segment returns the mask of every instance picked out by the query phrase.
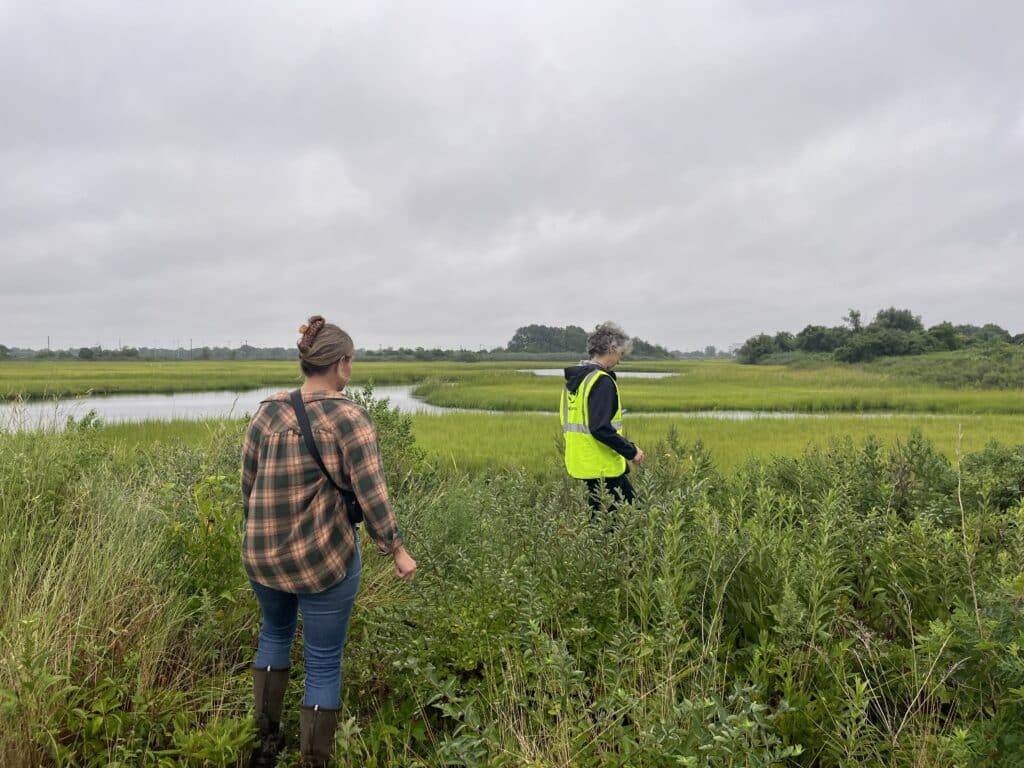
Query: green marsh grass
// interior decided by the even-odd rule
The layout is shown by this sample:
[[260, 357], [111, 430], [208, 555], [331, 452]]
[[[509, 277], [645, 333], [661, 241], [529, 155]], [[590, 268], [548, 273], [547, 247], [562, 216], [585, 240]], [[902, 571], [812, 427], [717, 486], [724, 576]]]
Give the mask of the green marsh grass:
[[[816, 414], [784, 419], [731, 420], [672, 416], [626, 416], [626, 435], [646, 449], [665, 439], [672, 429], [685, 441], [701, 441], [722, 471], [734, 470], [750, 458], [799, 455], [810, 445], [824, 446], [834, 439], [848, 439], [861, 444], [871, 436], [890, 445], [918, 430], [950, 459], [955, 457], [959, 428], [963, 428], [963, 451], [977, 451], [993, 440], [1006, 444], [1024, 444], [1024, 419], [1006, 415], [893, 414], [868, 417], [844, 414]], [[500, 414], [452, 413], [441, 415], [416, 414], [410, 418], [417, 444], [438, 467], [475, 474], [496, 470], [521, 468], [535, 475], [563, 472], [559, 425], [555, 414], [504, 413]], [[127, 458], [157, 443], [206, 446], [226, 430], [240, 436], [245, 428], [244, 420], [214, 420], [198, 421], [155, 421], [106, 425], [93, 438], [113, 454]]]
[[[620, 379], [620, 391], [625, 408], [639, 412], [742, 410], [802, 412], [903, 412], [980, 414], [991, 413], [1024, 413], [1024, 398], [1018, 390], [956, 389], [906, 381], [903, 377], [851, 367], [792, 368], [784, 366], [746, 366], [728, 362], [680, 362], [624, 365], [622, 369], [671, 371], [677, 375], [660, 379]], [[556, 411], [562, 383], [558, 377], [545, 377], [527, 373], [480, 371], [457, 380], [432, 377], [416, 387], [415, 393], [429, 402], [440, 406], [509, 411]]]
[[[156, 362], [134, 361], [101, 362], [73, 361], [2, 361], [0, 365], [0, 400], [17, 398], [34, 399], [61, 396], [227, 390], [248, 390], [274, 386], [291, 387], [302, 383], [298, 363], [287, 361], [160, 361]], [[549, 364], [524, 362], [482, 363], [402, 363], [364, 362], [356, 360], [352, 383], [356, 387], [371, 382], [380, 385], [412, 384], [427, 378], [456, 379], [483, 371], [513, 371], [518, 368], [542, 367]]]
[[[959, 429], [963, 429], [962, 451], [977, 451], [993, 440], [1010, 445], [1024, 444], [1024, 420], [1014, 416], [897, 415], [870, 417], [830, 414], [780, 419], [754, 419], [742, 421], [666, 416], [625, 417], [625, 434], [648, 451], [674, 430], [685, 442], [701, 441], [722, 471], [734, 470], [751, 458], [763, 459], [773, 456], [799, 456], [810, 444], [823, 447], [833, 440], [846, 438], [861, 445], [871, 436], [889, 445], [906, 438], [917, 429], [947, 458], [955, 458]], [[414, 415], [413, 422], [418, 445], [443, 466], [478, 473], [496, 469], [524, 468], [535, 475], [561, 471], [560, 428], [555, 415], [527, 414], [507, 414], [491, 415], [455, 413], [442, 415]]]
[[[1018, 389], [953, 388], [910, 380], [901, 367], [890, 373], [885, 367], [821, 366], [806, 368], [779, 366], [745, 366], [730, 362], [653, 361], [624, 364], [621, 369], [669, 372], [676, 375], [662, 379], [622, 379], [621, 388], [624, 405], [635, 412], [661, 412], [715, 410], [761, 410], [807, 412], [893, 412], [985, 414], [1024, 413], [1024, 399]], [[78, 394], [152, 393], [209, 390], [244, 390], [275, 386], [296, 386], [300, 380], [295, 362], [33, 362], [0, 362], [0, 398], [36, 398]], [[457, 363], [379, 363], [356, 361], [351, 385], [416, 385], [416, 394], [435, 405], [485, 410], [554, 412], [562, 385], [558, 377], [538, 376], [518, 369], [562, 366], [549, 362]], [[920, 378], [929, 364], [923, 357], [914, 369]], [[937, 357], [933, 363], [944, 371], [950, 363]]]

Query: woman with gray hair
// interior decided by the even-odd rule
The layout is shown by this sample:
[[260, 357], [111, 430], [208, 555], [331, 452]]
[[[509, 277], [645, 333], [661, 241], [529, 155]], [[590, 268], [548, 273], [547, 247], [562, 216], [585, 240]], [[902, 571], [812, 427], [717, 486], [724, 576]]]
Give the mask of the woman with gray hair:
[[586, 341], [589, 359], [564, 369], [565, 382], [560, 405], [560, 419], [565, 440], [565, 465], [571, 476], [585, 481], [588, 489], [588, 501], [593, 511], [600, 509], [604, 492], [611, 494], [613, 510], [619, 500], [630, 504], [636, 495], [628, 478], [628, 461], [640, 465], [645, 455], [639, 447], [622, 436], [622, 411], [616, 376], [612, 370], [632, 348], [632, 339], [616, 324], [610, 321], [597, 325]]

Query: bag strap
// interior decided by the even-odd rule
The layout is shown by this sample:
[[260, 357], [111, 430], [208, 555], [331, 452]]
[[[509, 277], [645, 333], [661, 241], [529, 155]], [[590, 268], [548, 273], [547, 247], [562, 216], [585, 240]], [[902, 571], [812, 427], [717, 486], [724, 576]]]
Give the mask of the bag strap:
[[297, 389], [290, 393], [290, 397], [304, 440], [307, 449], [321, 471], [327, 479], [344, 497], [354, 493], [342, 488], [329, 473], [324, 464], [320, 453], [313, 438], [310, 424], [305, 406], [302, 399], [301, 390]]

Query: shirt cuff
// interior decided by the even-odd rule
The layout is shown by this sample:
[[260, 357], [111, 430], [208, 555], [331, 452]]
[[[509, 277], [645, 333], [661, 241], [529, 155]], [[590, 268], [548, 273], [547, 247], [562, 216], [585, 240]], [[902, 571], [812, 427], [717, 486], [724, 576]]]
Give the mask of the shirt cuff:
[[404, 546], [404, 540], [400, 530], [396, 529], [395, 533], [389, 540], [377, 542], [378, 553], [383, 557], [389, 556], [393, 556], [396, 550]]

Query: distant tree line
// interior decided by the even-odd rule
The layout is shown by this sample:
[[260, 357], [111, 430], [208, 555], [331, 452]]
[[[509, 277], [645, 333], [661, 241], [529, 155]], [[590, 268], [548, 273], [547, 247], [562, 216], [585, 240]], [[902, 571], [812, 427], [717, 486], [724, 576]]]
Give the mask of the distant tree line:
[[725, 350], [720, 350], [713, 345], [709, 345], [702, 349], [689, 351], [673, 351], [672, 356], [679, 359], [698, 359], [702, 360], [719, 359], [734, 359], [736, 355], [735, 351]]
[[[359, 349], [356, 354], [360, 359], [387, 361], [449, 361], [468, 362], [502, 360], [553, 359], [585, 355], [588, 332], [578, 326], [556, 327], [530, 325], [518, 329], [505, 347], [475, 350], [458, 349], [390, 347], [375, 350]], [[236, 348], [224, 347], [169, 348], [125, 347], [110, 349], [96, 346], [56, 350], [42, 350], [11, 348], [0, 345], [0, 359], [42, 359], [100, 361], [135, 360], [297, 360], [296, 348], [260, 348], [243, 344]], [[633, 358], [670, 358], [673, 354], [661, 346], [634, 338]]]
[[1024, 344], [1024, 334], [1013, 335], [996, 324], [974, 325], [955, 325], [944, 322], [925, 329], [920, 317], [905, 309], [890, 308], [879, 310], [870, 324], [863, 325], [860, 311], [851, 309], [843, 319], [845, 325], [829, 327], [809, 324], [797, 334], [781, 331], [773, 335], [760, 334], [747, 340], [736, 353], [740, 363], [755, 364], [773, 356], [792, 354], [819, 354], [830, 355], [839, 362], [863, 362], [882, 357], [917, 355], [941, 351], [949, 351], [996, 342]]
[[135, 347], [106, 348], [98, 346], [54, 350], [46, 349], [41, 350], [0, 346], [0, 359], [37, 359], [99, 361], [144, 360], [282, 360], [297, 359], [297, 350], [282, 348], [259, 348], [244, 344], [237, 348], [223, 347], [165, 348]]
[[[586, 353], [587, 331], [578, 326], [554, 327], [535, 324], [519, 328], [506, 346], [479, 350], [409, 347], [368, 349], [357, 349], [357, 357], [368, 360], [391, 361], [447, 361], [466, 362], [508, 360], [564, 359], [568, 356], [580, 356]], [[224, 347], [169, 348], [125, 347], [110, 349], [96, 346], [55, 350], [41, 350], [0, 347], [0, 359], [42, 359], [100, 361], [133, 360], [297, 360], [296, 348], [260, 348], [243, 344], [236, 348]], [[705, 357], [728, 356], [731, 353], [719, 353], [714, 346], [691, 353], [669, 352], [665, 347], [635, 338], [631, 358]]]
[[[535, 324], [518, 328], [504, 350], [511, 353], [549, 353], [586, 354], [588, 332], [578, 326], [555, 327]], [[670, 358], [674, 355], [664, 347], [634, 337], [631, 357], [646, 358]]]

